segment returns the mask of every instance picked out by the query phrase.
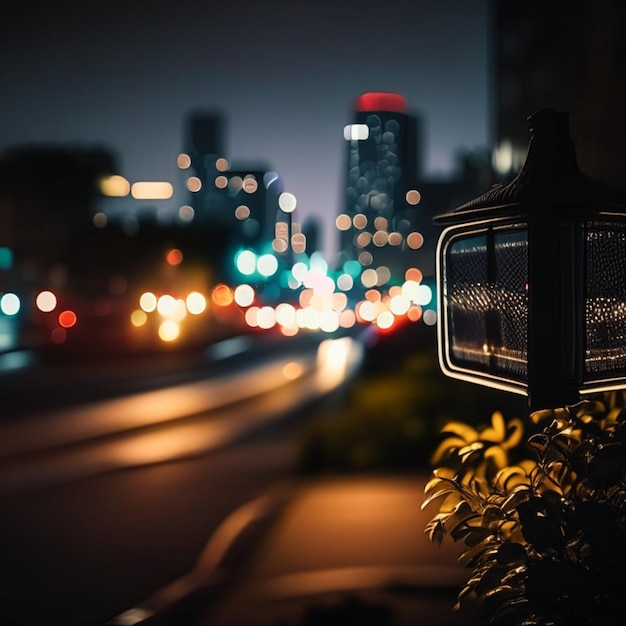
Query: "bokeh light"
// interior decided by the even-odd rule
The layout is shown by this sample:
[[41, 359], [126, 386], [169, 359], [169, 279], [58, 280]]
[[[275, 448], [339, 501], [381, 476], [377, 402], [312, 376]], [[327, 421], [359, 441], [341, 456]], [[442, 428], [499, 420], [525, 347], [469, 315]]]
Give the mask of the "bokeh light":
[[160, 315], [165, 316], [169, 316], [173, 314], [175, 310], [176, 306], [176, 301], [174, 297], [168, 294], [164, 294], [158, 298], [157, 302], [156, 309]]
[[319, 325], [321, 330], [325, 332], [331, 333], [335, 331], [339, 328], [339, 312], [332, 310], [325, 310], [320, 314], [320, 318]]
[[235, 210], [235, 216], [238, 220], [243, 221], [249, 218], [251, 213], [250, 208], [245, 205], [239, 205]]
[[162, 200], [171, 198], [173, 195], [173, 187], [171, 183], [163, 181], [142, 181], [134, 183], [131, 187], [131, 194], [133, 198], [145, 200]]
[[147, 313], [152, 312], [156, 310], [158, 301], [157, 297], [154, 293], [150, 292], [144, 292], [140, 297], [139, 302], [140, 308]]
[[430, 326], [434, 326], [437, 322], [437, 315], [436, 311], [428, 309], [429, 310], [424, 311], [423, 316], [423, 320], [426, 325]]
[[190, 167], [191, 165], [191, 158], [188, 154], [182, 153], [177, 156], [177, 166], [181, 169], [186, 169]]
[[51, 312], [56, 308], [57, 304], [57, 298], [53, 292], [45, 290], [47, 291], [41, 291], [37, 296], [35, 301], [38, 309], [43, 312]]
[[412, 249], [419, 249], [423, 245], [424, 241], [423, 235], [418, 232], [411, 232], [407, 237], [407, 245]]
[[188, 294], [185, 301], [186, 307], [190, 314], [195, 315], [200, 315], [206, 310], [207, 306], [207, 302], [205, 296], [199, 292], [195, 291]]
[[227, 285], [222, 283], [215, 286], [212, 292], [211, 296], [213, 301], [217, 306], [224, 307], [230, 306], [234, 302], [234, 297], [233, 290]]
[[414, 189], [407, 191], [406, 196], [406, 200], [409, 205], [416, 205], [420, 202], [421, 198], [421, 196], [420, 192]]
[[294, 361], [295, 362], [290, 362], [284, 365], [283, 370], [283, 376], [288, 380], [294, 380], [302, 376], [303, 372], [303, 368], [301, 364]]
[[414, 299], [415, 304], [423, 306], [430, 304], [432, 297], [432, 290], [428, 285], [420, 284], [417, 289], [416, 296]]
[[268, 330], [274, 327], [276, 323], [276, 312], [273, 307], [269, 306], [264, 306], [259, 310], [257, 318], [257, 323], [260, 329]]
[[178, 214], [180, 219], [185, 222], [190, 222], [194, 220], [195, 214], [194, 208], [188, 205], [184, 205], [179, 208]]
[[258, 188], [258, 183], [256, 179], [253, 175], [247, 175], [243, 181], [243, 189], [246, 193], [251, 194], [256, 192]]
[[278, 202], [280, 209], [286, 213], [292, 213], [296, 209], [297, 203], [296, 197], [292, 194], [288, 192], [284, 192], [279, 195]]
[[336, 219], [336, 226], [338, 230], [342, 231], [346, 231], [350, 229], [352, 225], [352, 221], [350, 217], [346, 214], [340, 214]]
[[240, 284], [234, 291], [234, 300], [238, 306], [243, 307], [248, 307], [253, 303], [255, 298], [255, 294], [254, 290], [251, 285], [245, 284]]
[[367, 217], [363, 214], [358, 214], [354, 216], [353, 221], [354, 227], [360, 230], [364, 229], [367, 225], [368, 221]]
[[175, 248], [168, 251], [166, 255], [166, 261], [169, 265], [176, 266], [182, 262], [183, 258], [183, 254], [180, 249]]
[[377, 316], [376, 321], [376, 325], [380, 328], [384, 330], [390, 329], [393, 325], [395, 320], [393, 313], [390, 311], [383, 311]]
[[19, 297], [13, 293], [9, 292], [2, 295], [0, 299], [0, 310], [4, 315], [9, 316], [15, 316], [19, 312], [21, 307], [21, 303]]
[[105, 213], [101, 212], [97, 212], [92, 218], [92, 222], [96, 228], [102, 229], [106, 227], [108, 223], [108, 219]]
[[192, 176], [187, 179], [186, 185], [188, 190], [194, 193], [199, 192], [202, 187], [202, 181], [197, 176]]
[[373, 261], [373, 257], [371, 253], [368, 251], [364, 251], [359, 254], [358, 259], [359, 263], [363, 266], [365, 267], [371, 265]]
[[52, 343], [58, 345], [64, 343], [67, 337], [67, 332], [63, 327], [58, 327], [53, 329], [50, 334], [50, 338]]
[[296, 324], [296, 310], [294, 306], [288, 303], [280, 303], [276, 308], [276, 322], [282, 326], [292, 326]]
[[356, 311], [357, 316], [363, 321], [371, 322], [375, 319], [376, 315], [376, 311], [374, 303], [366, 300], [358, 303]]
[[179, 337], [180, 333], [180, 327], [178, 323], [172, 320], [166, 320], [159, 325], [158, 334], [161, 340], [165, 342], [170, 342], [174, 341]]
[[246, 324], [250, 327], [254, 328], [258, 327], [258, 315], [261, 307], [254, 306], [247, 309], [244, 316]]
[[418, 283], [422, 281], [423, 276], [422, 272], [416, 268], [409, 268], [405, 273], [405, 280], [409, 281], [413, 281]]
[[136, 327], [140, 327], [146, 324], [148, 317], [146, 313], [140, 309], [136, 309], [131, 314], [131, 321], [132, 325]]
[[374, 287], [377, 283], [378, 279], [377, 275], [376, 270], [369, 268], [364, 271], [361, 276], [361, 281], [364, 287], [369, 288]]
[[237, 256], [235, 261], [237, 269], [241, 274], [246, 275], [250, 275], [254, 273], [256, 269], [256, 265], [257, 259], [256, 254], [250, 250], [242, 250]]
[[292, 248], [294, 253], [299, 254], [306, 252], [306, 236], [302, 233], [294, 233], [291, 239]]
[[397, 295], [391, 298], [390, 305], [390, 309], [392, 313], [399, 316], [407, 313], [411, 305], [410, 300], [406, 296], [402, 295]]
[[77, 321], [77, 315], [71, 310], [64, 310], [59, 314], [58, 321], [60, 326], [67, 329], [72, 327], [76, 325]]
[[257, 269], [260, 274], [265, 277], [269, 277], [274, 275], [278, 269], [278, 262], [275, 256], [271, 254], [267, 254], [260, 256], [257, 262]]
[[348, 291], [352, 289], [354, 282], [352, 276], [345, 273], [340, 275], [337, 279], [337, 286], [340, 290], [344, 291]]
[[125, 197], [130, 193], [131, 187], [129, 181], [123, 177], [118, 175], [113, 175], [103, 178], [100, 182], [100, 190], [103, 195], [110, 197]]

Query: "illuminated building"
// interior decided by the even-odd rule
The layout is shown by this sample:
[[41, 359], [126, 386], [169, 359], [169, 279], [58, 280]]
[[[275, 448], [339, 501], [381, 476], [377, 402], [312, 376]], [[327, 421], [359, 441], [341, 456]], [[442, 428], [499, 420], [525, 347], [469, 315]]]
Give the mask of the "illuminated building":
[[409, 113], [406, 99], [401, 94], [381, 92], [367, 92], [357, 98], [353, 122], [344, 128], [344, 138], [347, 144], [346, 190], [343, 211], [336, 220], [337, 227], [340, 231], [341, 262], [358, 260], [363, 267], [375, 269], [380, 266], [388, 267], [392, 274], [403, 274], [408, 261], [406, 254], [422, 247], [423, 237], [418, 228], [421, 196], [416, 184], [418, 163], [417, 118]]

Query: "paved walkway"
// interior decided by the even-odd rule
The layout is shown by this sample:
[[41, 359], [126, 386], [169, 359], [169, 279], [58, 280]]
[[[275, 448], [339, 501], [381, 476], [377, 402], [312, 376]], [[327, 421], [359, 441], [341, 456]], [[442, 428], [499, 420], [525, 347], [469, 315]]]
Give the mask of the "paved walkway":
[[[334, 477], [283, 485], [261, 499], [233, 513], [216, 532], [191, 573], [125, 615], [147, 616], [174, 603], [204, 585], [210, 588], [225, 572], [237, 580], [233, 590], [226, 593], [218, 587], [219, 607], [206, 611], [205, 626], [296, 626], [343, 623], [410, 625], [471, 625], [476, 619], [469, 611], [453, 611], [457, 594], [471, 572], [459, 566], [456, 559], [462, 548], [448, 540], [439, 547], [428, 540], [423, 530], [435, 510], [421, 511], [427, 475], [420, 476]], [[269, 531], [259, 532], [263, 519], [271, 521]], [[372, 622], [377, 610], [380, 620]], [[116, 625], [125, 623], [122, 616]], [[366, 613], [369, 621], [362, 621]]]

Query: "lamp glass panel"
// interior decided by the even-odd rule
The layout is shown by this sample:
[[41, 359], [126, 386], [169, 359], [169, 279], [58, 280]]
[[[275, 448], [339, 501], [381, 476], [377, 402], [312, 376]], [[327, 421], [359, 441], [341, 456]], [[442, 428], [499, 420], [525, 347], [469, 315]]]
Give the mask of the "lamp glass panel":
[[588, 222], [586, 230], [586, 286], [585, 309], [586, 342], [585, 359], [585, 372], [587, 380], [594, 380], [622, 375], [626, 374], [626, 224], [608, 220]]
[[525, 383], [527, 375], [528, 293], [527, 285], [528, 271], [528, 239], [526, 225], [510, 224], [453, 235], [445, 248], [444, 270], [448, 356], [451, 364], [465, 370], [481, 371], [489, 375]]

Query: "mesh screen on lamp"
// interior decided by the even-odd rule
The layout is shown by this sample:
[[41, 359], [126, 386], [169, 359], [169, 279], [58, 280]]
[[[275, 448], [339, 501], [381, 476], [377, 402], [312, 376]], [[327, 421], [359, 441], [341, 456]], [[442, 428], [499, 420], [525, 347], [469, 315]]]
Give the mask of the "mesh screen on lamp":
[[585, 358], [585, 370], [590, 379], [602, 378], [613, 371], [626, 371], [626, 225], [613, 222], [593, 222], [589, 224], [586, 236], [586, 265], [587, 285], [585, 305], [586, 343]]
[[482, 228], [470, 231], [452, 228], [447, 230], [442, 237], [440, 255], [443, 265], [443, 298], [441, 329], [445, 342], [444, 369], [450, 374], [460, 377], [478, 372], [494, 385], [524, 393], [527, 370], [527, 320], [528, 316], [527, 267], [527, 232], [522, 224], [510, 224], [505, 226]]

